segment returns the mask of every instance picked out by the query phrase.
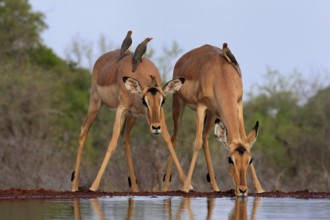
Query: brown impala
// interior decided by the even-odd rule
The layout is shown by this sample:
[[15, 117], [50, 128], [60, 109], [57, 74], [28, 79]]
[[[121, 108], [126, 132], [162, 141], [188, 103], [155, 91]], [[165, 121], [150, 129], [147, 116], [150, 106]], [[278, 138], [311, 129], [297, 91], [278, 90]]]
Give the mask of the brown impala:
[[143, 58], [143, 62], [140, 62], [135, 73], [131, 73], [133, 53], [129, 52], [117, 62], [120, 54], [120, 50], [115, 50], [101, 56], [96, 62], [93, 69], [92, 86], [87, 116], [81, 128], [76, 164], [75, 170], [72, 175], [72, 191], [77, 191], [82, 150], [87, 134], [101, 107], [103, 105], [112, 110], [116, 111], [115, 121], [114, 121], [112, 137], [100, 169], [90, 189], [94, 191], [98, 190], [101, 178], [104, 172], [108, 162], [117, 145], [118, 139], [122, 130], [126, 154], [128, 162], [129, 172], [132, 191], [137, 192], [138, 188], [132, 162], [130, 150], [130, 132], [138, 116], [146, 116], [150, 129], [153, 134], [162, 134], [162, 135], [175, 162], [179, 175], [180, 180], [184, 183], [185, 177], [177, 158], [165, 122], [164, 112], [162, 106], [165, 100], [164, 96], [168, 93], [173, 93], [179, 90], [185, 80], [182, 78], [169, 81], [164, 87], [160, 87], [161, 83], [160, 75], [156, 67], [150, 60]]
[[[174, 68], [173, 78], [185, 77], [185, 83], [177, 94], [173, 94], [173, 109], [174, 131], [172, 138], [172, 142], [175, 147], [179, 128], [185, 105], [196, 111], [196, 121], [197, 125], [193, 156], [184, 186], [184, 191], [188, 192], [196, 160], [199, 150], [203, 147], [209, 172], [208, 176], [211, 186], [214, 191], [219, 191], [216, 181], [209, 151], [208, 142], [208, 134], [216, 118], [215, 134], [228, 151], [229, 155], [228, 160], [231, 174], [236, 187], [235, 192], [237, 196], [247, 196], [248, 192], [246, 180], [247, 176], [247, 168], [250, 167], [252, 174], [253, 182], [257, 192], [264, 192], [257, 178], [251, 156], [250, 151], [253, 143], [257, 135], [258, 127], [258, 122], [247, 136], [244, 127], [242, 99], [243, 91], [242, 80], [231, 64], [226, 61], [220, 48], [209, 45], [204, 45], [185, 54], [178, 60]], [[168, 190], [172, 159], [170, 157], [165, 178], [164, 191]]]

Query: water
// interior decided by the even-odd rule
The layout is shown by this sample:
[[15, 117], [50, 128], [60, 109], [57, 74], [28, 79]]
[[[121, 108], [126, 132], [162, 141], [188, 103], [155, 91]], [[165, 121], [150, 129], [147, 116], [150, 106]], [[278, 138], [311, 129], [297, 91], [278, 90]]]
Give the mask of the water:
[[246, 199], [226, 198], [194, 198], [172, 197], [104, 197], [95, 199], [51, 200], [0, 200], [0, 220], [22, 220], [27, 219], [31, 220], [48, 219], [56, 220], [73, 219], [79, 220], [82, 219], [130, 219], [134, 220], [174, 219], [228, 219], [232, 220], [259, 219], [291, 219], [295, 220], [316, 219], [329, 219], [330, 213], [330, 199], [304, 199], [282, 198], [256, 198], [250, 197]]

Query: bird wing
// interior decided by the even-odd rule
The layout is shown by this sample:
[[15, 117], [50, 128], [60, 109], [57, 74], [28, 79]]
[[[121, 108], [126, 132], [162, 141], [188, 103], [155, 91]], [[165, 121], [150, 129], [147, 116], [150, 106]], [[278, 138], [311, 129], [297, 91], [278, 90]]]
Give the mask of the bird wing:
[[141, 58], [144, 54], [146, 51], [146, 45], [142, 44], [139, 44], [135, 51], [134, 55], [134, 59], [137, 60]]
[[230, 59], [232, 63], [235, 63], [233, 64], [238, 65], [238, 63], [236, 59], [229, 49], [228, 48], [227, 55]]
[[122, 57], [127, 50], [128, 50], [132, 43], [132, 39], [130, 38], [125, 38], [122, 44], [121, 51], [120, 50], [120, 54]]

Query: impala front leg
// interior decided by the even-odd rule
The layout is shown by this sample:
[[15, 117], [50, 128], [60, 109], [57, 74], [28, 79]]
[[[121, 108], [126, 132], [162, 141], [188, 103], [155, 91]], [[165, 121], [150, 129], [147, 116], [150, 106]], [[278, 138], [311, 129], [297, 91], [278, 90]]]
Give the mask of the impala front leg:
[[[174, 126], [173, 134], [171, 140], [174, 149], [175, 151], [179, 129], [181, 122], [183, 114], [184, 107], [185, 107], [182, 101], [182, 100], [179, 99], [175, 93], [173, 96], [173, 108], [172, 115]], [[166, 172], [164, 180], [163, 191], [165, 192], [169, 190], [169, 186], [171, 177], [171, 173], [172, 163], [173, 161], [171, 156], [169, 156], [168, 161]]]
[[243, 104], [241, 99], [238, 103], [238, 115], [239, 125], [239, 129], [240, 135], [242, 140], [245, 140], [246, 138], [245, 128], [244, 124], [243, 109]]
[[254, 166], [254, 165], [252, 162], [250, 165], [251, 175], [252, 173], [253, 184], [257, 192], [257, 193], [261, 193], [264, 192], [264, 191], [257, 177], [256, 172]]
[[111, 156], [115, 149], [117, 145], [118, 139], [120, 135], [121, 126], [126, 112], [126, 109], [121, 107], [118, 107], [116, 114], [112, 137], [107, 150], [105, 157], [97, 175], [97, 176], [92, 185], [90, 188], [91, 191], [97, 191], [99, 187], [100, 181], [102, 176], [109, 161]]
[[166, 143], [170, 152], [172, 158], [177, 169], [179, 175], [179, 179], [180, 179], [182, 183], [185, 183], [186, 177], [184, 174], [180, 164], [178, 160], [173, 146], [171, 140], [165, 121], [165, 116], [163, 110], [162, 113], [162, 118], [164, 119], [162, 123], [163, 130], [162, 133], [164, 140]]

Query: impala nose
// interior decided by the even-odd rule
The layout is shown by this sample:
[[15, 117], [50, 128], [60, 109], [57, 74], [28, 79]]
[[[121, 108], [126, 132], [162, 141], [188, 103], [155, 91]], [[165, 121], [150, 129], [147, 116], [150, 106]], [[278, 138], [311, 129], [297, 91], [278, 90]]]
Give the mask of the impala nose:
[[245, 189], [239, 189], [240, 195], [241, 196], [247, 196], [247, 189], [243, 190]]
[[244, 194], [247, 190], [245, 189], [246, 190], [239, 189], [240, 193]]
[[152, 133], [157, 135], [158, 134], [162, 133], [161, 132], [161, 126], [160, 125], [156, 126], [152, 125], [151, 128], [152, 126]]

